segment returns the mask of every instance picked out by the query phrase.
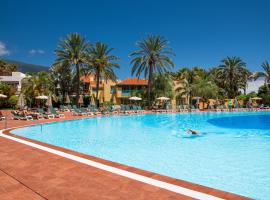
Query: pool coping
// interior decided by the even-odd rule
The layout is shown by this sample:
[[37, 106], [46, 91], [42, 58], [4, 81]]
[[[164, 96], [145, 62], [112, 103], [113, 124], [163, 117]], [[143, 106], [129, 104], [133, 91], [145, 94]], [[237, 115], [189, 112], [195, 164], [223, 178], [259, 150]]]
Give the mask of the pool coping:
[[15, 129], [31, 126], [61, 122], [69, 121], [73, 121], [92, 118], [94, 117], [88, 117], [90, 118], [71, 119], [60, 121], [51, 121], [43, 123], [38, 123], [30, 125], [25, 125], [11, 128], [0, 131], [0, 136], [7, 138], [14, 141], [51, 153], [94, 167], [119, 175], [138, 181], [174, 192], [187, 196], [199, 199], [209, 199], [213, 200], [230, 199], [252, 199], [247, 197], [246, 197], [232, 193], [189, 182], [182, 180], [155, 173], [125, 165], [93, 156], [77, 152], [72, 150], [46, 143], [13, 134], [11, 131]]

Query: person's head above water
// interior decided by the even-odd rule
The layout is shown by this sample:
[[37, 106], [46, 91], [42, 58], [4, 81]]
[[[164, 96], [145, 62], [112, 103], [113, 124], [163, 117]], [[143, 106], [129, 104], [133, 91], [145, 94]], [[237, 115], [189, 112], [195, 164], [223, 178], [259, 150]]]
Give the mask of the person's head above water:
[[193, 134], [198, 134], [200, 133], [196, 131], [191, 129], [188, 129], [187, 132]]

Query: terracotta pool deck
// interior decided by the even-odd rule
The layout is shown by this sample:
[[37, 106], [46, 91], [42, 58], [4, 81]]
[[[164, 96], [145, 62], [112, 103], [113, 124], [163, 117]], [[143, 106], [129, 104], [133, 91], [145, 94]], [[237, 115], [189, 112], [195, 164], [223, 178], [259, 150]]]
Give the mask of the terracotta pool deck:
[[[117, 199], [156, 199], [194, 199], [186, 196], [148, 184], [141, 182], [81, 163], [29, 146], [0, 136], [0, 200], [34, 200], [45, 199], [62, 200]], [[90, 156], [79, 153], [73, 151], [34, 141], [34, 143], [58, 150], [77, 156], [111, 166], [158, 180], [197, 191], [224, 199], [248, 199], [248, 198], [230, 193], [206, 187], [177, 179], [172, 178], [149, 172], [131, 167]], [[31, 121], [22, 121], [8, 120], [7, 124], [8, 128], [55, 121], [76, 119], [67, 112], [67, 117], [62, 119]], [[3, 120], [0, 124], [0, 130], [6, 126]], [[13, 136], [6, 130], [5, 134]], [[32, 140], [24, 138], [24, 140], [33, 142]], [[18, 136], [13, 137], [22, 138]]]

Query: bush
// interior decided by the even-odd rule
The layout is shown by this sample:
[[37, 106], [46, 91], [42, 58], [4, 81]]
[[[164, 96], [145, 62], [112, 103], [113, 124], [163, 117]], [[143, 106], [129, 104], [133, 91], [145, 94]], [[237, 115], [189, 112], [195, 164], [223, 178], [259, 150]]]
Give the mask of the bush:
[[253, 98], [257, 96], [258, 95], [254, 92], [252, 92], [248, 94], [242, 94], [237, 96], [236, 98], [239, 102], [241, 105], [246, 105], [250, 98]]
[[268, 105], [269, 107], [270, 103], [270, 92], [267, 87], [268, 86], [264, 85], [260, 87], [258, 92], [258, 96], [262, 98], [262, 102], [264, 105]]
[[90, 103], [90, 97], [88, 96], [83, 96], [83, 98], [84, 106], [88, 106]]
[[10, 96], [10, 98], [8, 100], [9, 105], [10, 103], [10, 106], [14, 108], [16, 105], [18, 101], [18, 96], [14, 95]]

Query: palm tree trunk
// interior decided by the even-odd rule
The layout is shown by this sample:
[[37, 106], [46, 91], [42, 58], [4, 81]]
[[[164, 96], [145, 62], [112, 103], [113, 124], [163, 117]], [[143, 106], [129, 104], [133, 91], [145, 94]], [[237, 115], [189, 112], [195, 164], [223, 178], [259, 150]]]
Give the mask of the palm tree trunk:
[[98, 97], [99, 93], [99, 87], [100, 75], [99, 68], [96, 73], [97, 78], [96, 76], [97, 80], [96, 78], [96, 104], [98, 108], [99, 106], [99, 95]]
[[78, 105], [79, 98], [80, 92], [80, 74], [79, 76], [80, 70], [78, 62], [76, 65], [76, 77], [77, 81], [76, 90], [76, 105]]
[[148, 84], [148, 88], [147, 92], [148, 96], [148, 104], [150, 107], [152, 102], [151, 101], [151, 93], [152, 81], [153, 71], [153, 67], [154, 66], [150, 65], [149, 73]]
[[189, 90], [188, 95], [188, 109], [190, 113], [191, 111], [191, 92]]

